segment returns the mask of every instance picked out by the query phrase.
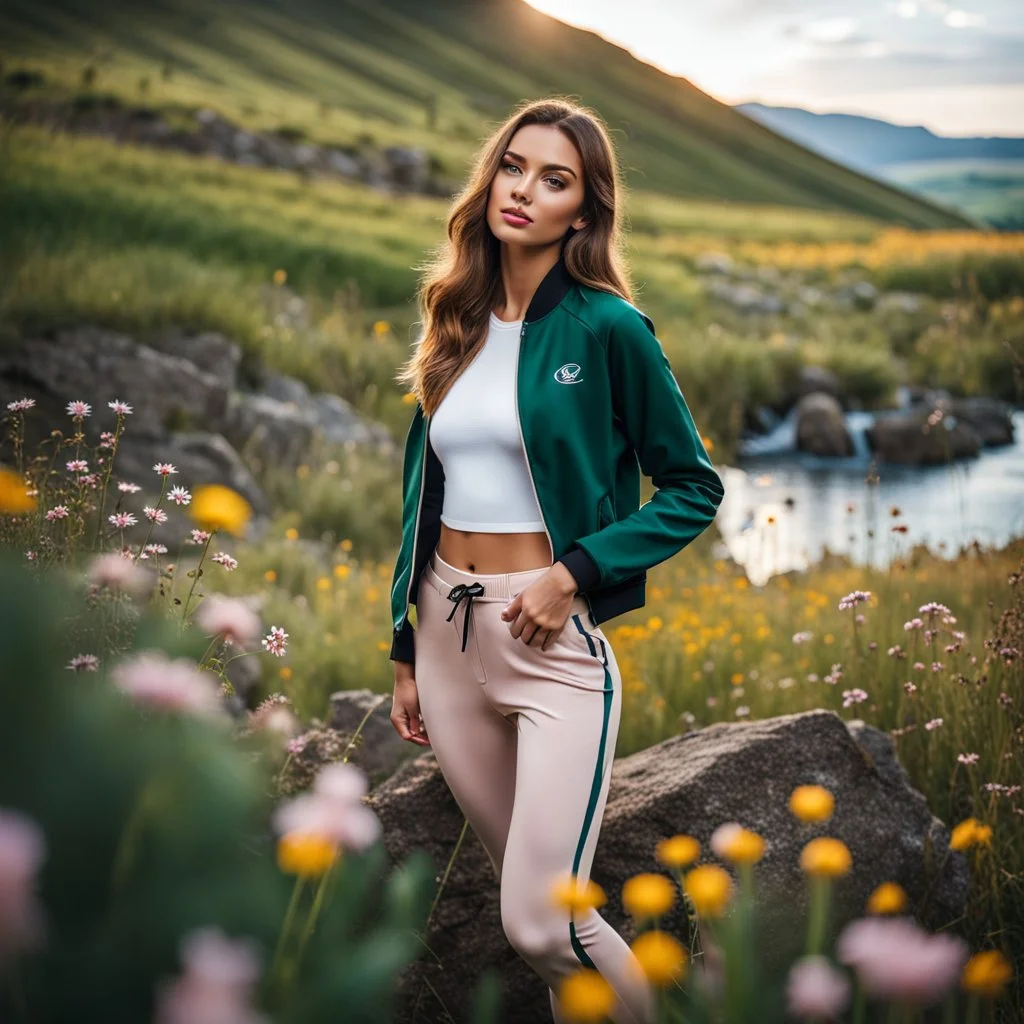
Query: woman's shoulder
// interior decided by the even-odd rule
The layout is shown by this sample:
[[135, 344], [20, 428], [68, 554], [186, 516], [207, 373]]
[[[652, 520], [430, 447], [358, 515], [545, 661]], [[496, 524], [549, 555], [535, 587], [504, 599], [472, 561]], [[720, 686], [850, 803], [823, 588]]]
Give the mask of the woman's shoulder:
[[581, 312], [597, 332], [604, 334], [620, 321], [637, 323], [642, 322], [653, 331], [653, 324], [649, 316], [636, 304], [615, 293], [597, 288], [582, 282], [577, 282], [582, 296]]

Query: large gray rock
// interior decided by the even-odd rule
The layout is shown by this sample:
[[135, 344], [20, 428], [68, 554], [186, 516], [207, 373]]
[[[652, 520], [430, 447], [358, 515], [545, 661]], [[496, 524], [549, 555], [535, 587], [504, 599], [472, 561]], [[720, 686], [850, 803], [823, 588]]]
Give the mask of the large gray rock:
[[992, 398], [979, 396], [967, 398], [943, 399], [938, 402], [940, 408], [956, 417], [959, 421], [967, 424], [978, 434], [984, 446], [997, 446], [1013, 444], [1014, 438], [1014, 426], [1012, 418], [1013, 407], [1007, 402]]
[[852, 455], [854, 450], [853, 441], [844, 419], [842, 409], [836, 398], [823, 392], [815, 392], [802, 396], [796, 406], [796, 448], [816, 455], [840, 457]]
[[[808, 884], [799, 867], [799, 853], [808, 840], [821, 834], [841, 838], [852, 852], [854, 871], [834, 884], [829, 942], [848, 919], [861, 915], [871, 890], [887, 879], [901, 883], [926, 926], [934, 930], [956, 920], [965, 909], [969, 869], [964, 854], [948, 850], [948, 828], [931, 813], [922, 795], [911, 787], [886, 735], [859, 722], [847, 724], [833, 712], [820, 710], [746, 723], [722, 723], [680, 735], [616, 762], [592, 874], [609, 899], [599, 912], [630, 942], [636, 932], [621, 908], [621, 885], [635, 873], [664, 870], [653, 855], [657, 841], [676, 833], [690, 833], [702, 842], [704, 862], [715, 862], [707, 843], [718, 825], [735, 820], [766, 838], [766, 854], [754, 870], [761, 914], [754, 945], [767, 969], [776, 970], [802, 952], [808, 903]], [[425, 939], [432, 952], [403, 973], [398, 1004], [408, 1009], [422, 980], [428, 981], [455, 1019], [467, 1019], [469, 995], [481, 969], [493, 965], [501, 974], [505, 1023], [528, 1024], [549, 1019], [548, 990], [508, 943], [501, 926], [498, 882], [482, 845], [470, 829], [452, 868]], [[435, 860], [439, 880], [455, 847], [464, 821], [431, 752], [412, 759], [370, 794], [369, 801], [382, 820], [385, 846], [396, 864], [418, 848], [426, 849]], [[821, 784], [835, 795], [835, 814], [828, 822], [814, 825], [797, 822], [786, 805], [793, 788], [806, 783]], [[684, 940], [687, 934], [684, 911], [678, 903], [662, 925]], [[438, 1005], [427, 989], [424, 1006]]]
[[884, 461], [912, 465], [942, 464], [955, 459], [977, 456], [982, 445], [980, 436], [973, 427], [951, 415], [934, 416], [935, 410], [924, 406], [903, 412], [879, 414], [866, 432], [869, 445]]
[[330, 727], [344, 734], [353, 735], [362, 722], [360, 737], [349, 759], [366, 772], [373, 785], [391, 776], [402, 763], [422, 753], [425, 749], [402, 739], [390, 721], [393, 699], [390, 694], [383, 695], [367, 689], [334, 692], [330, 698], [330, 714], [328, 722]]
[[292, 402], [283, 402], [265, 395], [249, 393], [233, 392], [230, 397], [225, 426], [225, 435], [232, 444], [241, 451], [254, 455], [264, 464], [297, 465], [307, 456], [316, 426], [316, 420], [308, 406], [301, 406]]

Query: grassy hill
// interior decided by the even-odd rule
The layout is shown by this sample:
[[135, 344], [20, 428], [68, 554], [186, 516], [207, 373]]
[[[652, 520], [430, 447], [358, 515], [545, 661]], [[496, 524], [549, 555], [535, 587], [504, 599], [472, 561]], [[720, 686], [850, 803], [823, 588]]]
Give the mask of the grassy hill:
[[0, 48], [6, 69], [29, 65], [44, 72], [46, 91], [72, 93], [83, 85], [171, 111], [210, 106], [253, 129], [290, 127], [319, 142], [423, 145], [438, 167], [459, 180], [480, 138], [520, 100], [553, 93], [574, 95], [602, 113], [616, 137], [630, 189], [674, 197], [849, 212], [918, 228], [963, 227], [972, 223], [958, 213], [873, 180], [800, 147], [706, 95], [684, 79], [665, 74], [591, 32], [567, 26], [517, 0], [439, 0], [426, 4], [404, 0], [247, 0], [214, 4], [200, 0], [165, 0], [139, 5], [120, 0], [15, 0], [0, 11]]

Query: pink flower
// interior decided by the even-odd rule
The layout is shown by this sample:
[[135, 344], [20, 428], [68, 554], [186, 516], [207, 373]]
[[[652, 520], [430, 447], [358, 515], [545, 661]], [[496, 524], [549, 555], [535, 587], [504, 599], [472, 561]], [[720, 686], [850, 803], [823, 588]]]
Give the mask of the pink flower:
[[216, 925], [191, 932], [182, 943], [182, 959], [185, 969], [181, 976], [160, 986], [157, 993], [154, 1024], [268, 1024], [268, 1019], [250, 1006], [251, 990], [259, 979], [259, 958], [256, 944], [248, 939], [230, 940]]
[[917, 686], [911, 681], [906, 681], [903, 685], [904, 690], [909, 694], [914, 694], [917, 690]]
[[266, 650], [278, 657], [283, 657], [286, 652], [286, 642], [289, 636], [282, 627], [272, 626], [268, 634], [262, 640], [262, 644]]
[[66, 519], [69, 515], [69, 511], [66, 505], [58, 505], [46, 512], [45, 518], [49, 521], [53, 521], [59, 519]]
[[75, 459], [67, 462], [66, 467], [69, 472], [82, 473], [88, 472], [88, 462], [83, 459]]
[[0, 963], [17, 951], [38, 947], [43, 937], [43, 925], [42, 910], [37, 901], [33, 890], [38, 869], [45, 856], [45, 840], [42, 831], [36, 822], [17, 811], [0, 808]]
[[114, 411], [117, 415], [127, 415], [132, 413], [132, 408], [128, 403], [118, 400], [117, 400], [107, 402], [109, 408]]
[[171, 464], [166, 463], [158, 463], [153, 466], [154, 471], [163, 476], [175, 474], [179, 471]]
[[8, 410], [13, 411], [25, 411], [35, 406], [35, 400], [27, 397], [15, 401], [9, 402], [7, 405]]
[[160, 710], [184, 711], [215, 718], [224, 714], [216, 677], [199, 669], [195, 662], [185, 658], [169, 659], [164, 652], [156, 650], [142, 652], [118, 664], [111, 672], [111, 678], [121, 690], [141, 703]]
[[167, 554], [168, 549], [164, 544], [158, 543], [149, 543], [145, 545], [144, 552], [150, 554]]
[[855, 607], [859, 603], [867, 602], [871, 596], [871, 592], [865, 591], [855, 590], [841, 598], [838, 604], [838, 610], [844, 610]]
[[932, 731], [942, 726], [943, 720], [940, 716], [925, 723], [924, 728], [928, 731]]
[[106, 587], [114, 591], [123, 591], [136, 598], [145, 597], [152, 585], [152, 579], [147, 571], [134, 564], [130, 558], [121, 553], [111, 552], [96, 556], [90, 564], [88, 571], [88, 580], [95, 587]]
[[35, 561], [38, 557], [38, 553], [33, 550], [28, 550], [24, 553], [28, 561]]
[[814, 1019], [818, 1018], [825, 1019], [838, 1017], [849, 1005], [850, 983], [846, 976], [834, 968], [825, 956], [805, 956], [795, 962], [789, 973], [786, 992], [789, 1012], [798, 1017]]
[[158, 507], [144, 506], [143, 511], [145, 516], [151, 521], [162, 524], [166, 522], [168, 518], [167, 513]]
[[919, 618], [916, 617], [904, 623], [904, 627], [905, 631], [910, 631], [923, 628], [924, 622]]
[[223, 552], [219, 552], [210, 557], [213, 562], [223, 565], [227, 571], [232, 571], [238, 567], [238, 561], [227, 553]]
[[134, 483], [126, 482], [119, 482], [118, 487], [119, 491], [127, 493], [135, 493], [142, 489], [140, 486]]
[[281, 804], [274, 813], [273, 824], [280, 834], [296, 833], [317, 835], [330, 842], [354, 849], [365, 849], [379, 838], [381, 826], [376, 814], [361, 801], [368, 788], [365, 774], [357, 767], [345, 762], [335, 762], [321, 769], [310, 792], [304, 793]]
[[209, 539], [211, 535], [209, 532], [194, 528], [190, 530], [191, 542], [198, 545], [204, 543]]
[[813, 633], [809, 631], [802, 631], [795, 633], [792, 637], [792, 642], [798, 645], [810, 641], [813, 637]]
[[917, 1005], [927, 1005], [940, 1001], [957, 981], [969, 950], [963, 939], [946, 933], [930, 934], [922, 930], [908, 916], [862, 918], [850, 922], [839, 936], [835, 950], [840, 961], [854, 967], [867, 994], [872, 997]]
[[107, 431], [102, 431], [100, 437], [100, 448], [112, 448], [114, 443], [115, 435], [114, 433]]
[[136, 525], [137, 521], [132, 513], [128, 512], [119, 512], [113, 514], [108, 517], [109, 522], [116, 528], [122, 529]]
[[841, 664], [837, 663], [832, 665], [831, 672], [825, 676], [823, 681], [831, 685], [835, 685], [843, 675], [841, 668]]
[[97, 656], [93, 654], [80, 654], [73, 657], [67, 666], [67, 669], [75, 671], [98, 671], [99, 660]]
[[977, 763], [979, 759], [979, 753], [962, 753], [958, 755], [957, 761], [966, 765], [973, 765]]
[[188, 490], [181, 486], [173, 486], [168, 494], [168, 498], [176, 504], [180, 506], [189, 504], [192, 496]]
[[843, 707], [848, 707], [854, 704], [862, 702], [868, 699], [868, 693], [860, 688], [856, 688], [843, 691]]
[[68, 403], [66, 408], [69, 415], [75, 418], [83, 418], [91, 414], [91, 406], [86, 402], [78, 400], [73, 400]]
[[196, 625], [206, 633], [218, 635], [236, 646], [243, 648], [255, 643], [260, 631], [260, 619], [254, 610], [243, 601], [216, 594], [212, 594], [200, 603], [195, 616]]

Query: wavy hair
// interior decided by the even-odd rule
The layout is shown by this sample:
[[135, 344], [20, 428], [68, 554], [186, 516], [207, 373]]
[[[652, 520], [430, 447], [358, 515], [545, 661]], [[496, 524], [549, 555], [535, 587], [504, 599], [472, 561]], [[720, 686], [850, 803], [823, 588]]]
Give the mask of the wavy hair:
[[500, 168], [501, 158], [519, 128], [531, 124], [556, 126], [575, 146], [583, 164], [585, 195], [582, 213], [590, 217], [584, 229], [569, 228], [563, 241], [561, 254], [570, 275], [578, 281], [632, 301], [633, 295], [625, 265], [621, 219], [617, 197], [624, 190], [615, 151], [603, 120], [595, 111], [559, 97], [525, 102], [481, 145], [467, 183], [454, 199], [447, 225], [447, 239], [425, 265], [416, 296], [423, 328], [410, 359], [402, 367], [395, 380], [413, 391], [428, 416], [438, 408], [447, 390], [485, 342], [490, 311], [501, 301], [500, 244], [487, 223], [486, 214], [492, 180]]

